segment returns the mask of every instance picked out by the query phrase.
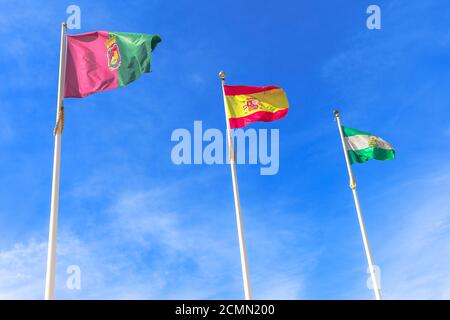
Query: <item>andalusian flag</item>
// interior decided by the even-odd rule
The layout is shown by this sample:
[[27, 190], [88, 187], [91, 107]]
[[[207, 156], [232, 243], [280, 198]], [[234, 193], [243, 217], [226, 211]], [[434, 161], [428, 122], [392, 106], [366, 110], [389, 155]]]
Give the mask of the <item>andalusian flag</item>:
[[344, 136], [345, 144], [351, 165], [356, 162], [361, 164], [371, 159], [382, 160], [390, 160], [395, 158], [395, 152], [391, 144], [376, 136], [369, 133], [346, 127], [342, 126], [342, 131]]
[[64, 97], [72, 97], [79, 98], [87, 96], [96, 92], [122, 87], [139, 78], [141, 74], [150, 72], [150, 63], [153, 51], [161, 39], [158, 35], [153, 35], [137, 33], [131, 33], [99, 31], [67, 36], [67, 48], [66, 67], [65, 90]]
[[262, 87], [250, 86], [236, 86], [224, 85], [224, 90], [227, 108], [227, 116], [231, 129], [236, 128], [241, 128], [253, 122], [261, 121], [268, 122], [280, 119], [286, 116], [289, 107], [286, 95], [282, 88], [274, 86], [266, 86]]

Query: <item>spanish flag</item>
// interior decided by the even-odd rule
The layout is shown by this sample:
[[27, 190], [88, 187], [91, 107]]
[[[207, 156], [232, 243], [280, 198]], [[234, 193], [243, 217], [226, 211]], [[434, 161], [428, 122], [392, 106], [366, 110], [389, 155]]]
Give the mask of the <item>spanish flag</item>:
[[265, 86], [261, 87], [253, 86], [236, 86], [224, 85], [224, 90], [226, 101], [227, 116], [231, 129], [236, 128], [241, 128], [251, 123], [260, 121], [265, 122], [271, 122], [285, 117], [288, 112], [288, 101], [285, 93], [282, 88], [275, 86]]

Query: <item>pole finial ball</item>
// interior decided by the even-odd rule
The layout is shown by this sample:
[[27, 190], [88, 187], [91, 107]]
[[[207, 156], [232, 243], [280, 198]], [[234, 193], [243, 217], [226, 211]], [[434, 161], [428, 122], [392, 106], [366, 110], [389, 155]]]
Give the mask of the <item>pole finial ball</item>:
[[336, 117], [340, 116], [339, 115], [339, 110], [334, 110], [333, 113], [335, 116]]
[[223, 70], [219, 72], [219, 76], [221, 80], [225, 80], [225, 73]]

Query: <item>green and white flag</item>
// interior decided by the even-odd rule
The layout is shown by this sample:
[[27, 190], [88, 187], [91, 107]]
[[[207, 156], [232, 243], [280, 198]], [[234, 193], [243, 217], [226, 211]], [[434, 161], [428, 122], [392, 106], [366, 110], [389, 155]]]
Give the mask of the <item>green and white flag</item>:
[[395, 158], [395, 152], [391, 144], [380, 138], [369, 133], [346, 127], [342, 126], [346, 149], [349, 157], [350, 163], [363, 163], [371, 159], [382, 160], [390, 160]]

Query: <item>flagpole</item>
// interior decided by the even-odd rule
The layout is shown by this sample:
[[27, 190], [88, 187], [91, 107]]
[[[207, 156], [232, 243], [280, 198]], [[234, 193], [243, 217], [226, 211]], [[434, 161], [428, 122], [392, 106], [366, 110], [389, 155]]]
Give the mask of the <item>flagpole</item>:
[[224, 102], [225, 115], [227, 130], [227, 137], [229, 149], [230, 163], [232, 177], [232, 181], [234, 194], [234, 200], [238, 235], [240, 252], [241, 264], [242, 271], [245, 300], [252, 300], [252, 295], [250, 282], [248, 268], [246, 247], [244, 235], [243, 225], [240, 202], [238, 184], [236, 169], [236, 161], [234, 145], [232, 139], [230, 126], [227, 115], [227, 103], [224, 89], [225, 81], [225, 71], [220, 71], [219, 76], [222, 82], [222, 90]]
[[352, 191], [356, 209], [360, 228], [364, 245], [366, 255], [371, 276], [374, 291], [376, 300], [382, 300], [381, 289], [377, 280], [376, 272], [373, 261], [365, 226], [362, 214], [358, 196], [356, 188], [356, 181], [352, 170], [347, 151], [346, 147], [338, 110], [334, 110], [334, 114], [336, 118], [341, 140], [342, 144], [347, 167], [348, 172], [350, 180], [350, 187]]
[[63, 106], [64, 94], [65, 72], [66, 60], [66, 23], [61, 23], [61, 39], [60, 50], [59, 73], [56, 118], [56, 125], [54, 131], [54, 149], [53, 170], [52, 187], [51, 204], [49, 230], [47, 265], [45, 289], [45, 300], [54, 300], [56, 258], [57, 226], [58, 222], [58, 208], [59, 194], [60, 172], [61, 141], [64, 124], [64, 110]]

